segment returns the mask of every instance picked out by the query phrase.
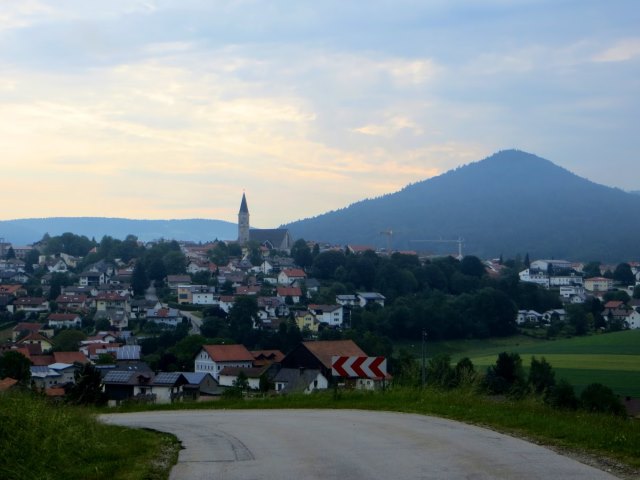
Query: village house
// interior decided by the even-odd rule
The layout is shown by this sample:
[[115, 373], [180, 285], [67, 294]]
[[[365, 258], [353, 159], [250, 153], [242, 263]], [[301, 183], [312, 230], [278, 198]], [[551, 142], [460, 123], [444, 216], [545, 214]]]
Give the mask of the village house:
[[306, 275], [303, 270], [299, 269], [291, 268], [293, 269], [283, 269], [278, 275], [278, 284], [287, 286], [291, 284], [296, 281], [303, 281], [306, 279]]
[[51, 313], [47, 318], [48, 325], [53, 328], [77, 328], [81, 327], [82, 319], [80, 315], [71, 313]]
[[216, 381], [218, 381], [220, 372], [226, 367], [231, 367], [252, 368], [254, 357], [242, 344], [233, 344], [231, 345], [204, 345], [196, 357], [195, 361], [194, 372], [200, 372], [211, 373]]
[[319, 322], [333, 328], [338, 328], [342, 326], [343, 322], [343, 307], [340, 305], [315, 305], [313, 304], [308, 306], [308, 310], [317, 318]]
[[292, 304], [299, 304], [302, 296], [302, 290], [300, 287], [288, 286], [278, 286], [276, 290], [276, 296], [283, 301], [286, 301], [287, 297], [289, 297]]
[[384, 308], [386, 298], [382, 294], [375, 292], [357, 292], [358, 302], [359, 300], [359, 306], [364, 308], [369, 305], [377, 304]]
[[15, 300], [13, 304], [13, 308], [15, 312], [23, 311], [27, 313], [47, 313], [49, 310], [49, 302], [45, 298], [41, 297], [20, 297]]
[[276, 392], [280, 394], [295, 393], [303, 393], [308, 394], [318, 390], [326, 390], [329, 385], [328, 379], [317, 369], [295, 368], [283, 368], [278, 371], [273, 380]]
[[602, 277], [592, 277], [584, 280], [584, 286], [586, 291], [593, 292], [606, 292], [613, 289], [613, 279]]
[[171, 327], [175, 328], [178, 324], [182, 322], [182, 317], [180, 313], [177, 309], [171, 308], [156, 308], [147, 310], [145, 318], [149, 322], [153, 322], [160, 325]]

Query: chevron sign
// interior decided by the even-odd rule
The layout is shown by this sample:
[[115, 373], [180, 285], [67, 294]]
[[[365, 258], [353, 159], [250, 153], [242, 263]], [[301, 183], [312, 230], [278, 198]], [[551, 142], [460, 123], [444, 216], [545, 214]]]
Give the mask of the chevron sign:
[[370, 378], [374, 379], [379, 378], [384, 378], [386, 375], [386, 357], [370, 357], [348, 356], [332, 356], [332, 372], [333, 376], [345, 377]]

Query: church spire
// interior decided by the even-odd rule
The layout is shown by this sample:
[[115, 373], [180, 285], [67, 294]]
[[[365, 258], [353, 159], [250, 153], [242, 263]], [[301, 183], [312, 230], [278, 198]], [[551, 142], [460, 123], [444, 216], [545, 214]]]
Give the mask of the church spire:
[[238, 215], [238, 243], [242, 246], [246, 245], [249, 241], [250, 230], [249, 213], [245, 193], [243, 192], [240, 209]]
[[243, 194], [239, 213], [249, 213], [246, 198], [244, 191]]

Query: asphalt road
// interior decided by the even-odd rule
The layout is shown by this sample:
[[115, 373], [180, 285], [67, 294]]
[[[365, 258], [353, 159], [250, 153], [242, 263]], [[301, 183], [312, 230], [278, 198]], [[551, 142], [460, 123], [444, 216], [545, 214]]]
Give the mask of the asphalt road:
[[539, 446], [488, 430], [438, 418], [408, 414], [344, 410], [281, 410], [153, 412], [103, 415], [101, 419], [107, 423], [148, 428], [175, 433], [184, 446], [170, 479], [176, 480], [331, 479], [347, 480], [486, 479], [568, 479], [585, 480], [614, 479], [615, 477]]

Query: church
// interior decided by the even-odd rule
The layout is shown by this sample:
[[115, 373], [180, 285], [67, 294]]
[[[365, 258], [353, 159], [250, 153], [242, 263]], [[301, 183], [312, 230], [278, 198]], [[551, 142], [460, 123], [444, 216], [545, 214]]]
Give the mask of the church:
[[293, 243], [290, 235], [288, 229], [260, 229], [250, 228], [250, 217], [245, 194], [243, 192], [240, 208], [238, 215], [238, 243], [243, 246], [250, 242], [255, 242], [270, 249], [274, 249], [283, 251], [290, 252]]

